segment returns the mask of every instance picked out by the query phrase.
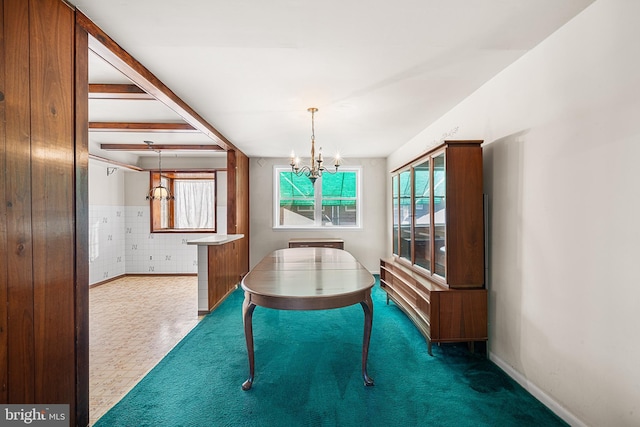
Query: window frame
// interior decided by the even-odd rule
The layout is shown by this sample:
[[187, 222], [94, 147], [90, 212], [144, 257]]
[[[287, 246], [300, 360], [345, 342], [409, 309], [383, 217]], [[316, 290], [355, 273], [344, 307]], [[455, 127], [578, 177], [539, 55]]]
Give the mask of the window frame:
[[[175, 195], [174, 181], [181, 179], [214, 179], [213, 207], [213, 228], [174, 228], [175, 221], [174, 214], [175, 210], [174, 205], [174, 200], [163, 201], [159, 200], [149, 200], [150, 212], [150, 233], [217, 233], [217, 185], [218, 181], [217, 170], [213, 169], [211, 170], [163, 170], [161, 174], [159, 170], [153, 170], [149, 171], [150, 189], [160, 184], [161, 179], [166, 179], [168, 183], [167, 187], [172, 195]], [[162, 227], [162, 209], [161, 204], [164, 202], [168, 204], [168, 227]]]
[[[341, 166], [337, 172], [356, 172], [356, 177], [356, 221], [356, 225], [323, 225], [322, 216], [322, 177], [318, 178], [314, 186], [314, 221], [312, 225], [305, 226], [301, 225], [280, 225], [280, 182], [279, 178], [281, 172], [291, 172], [291, 166], [275, 165], [273, 169], [273, 230], [314, 230], [318, 231], [336, 229], [346, 230], [363, 229], [362, 200], [362, 187], [363, 175], [362, 166]], [[316, 191], [319, 187], [320, 191]]]

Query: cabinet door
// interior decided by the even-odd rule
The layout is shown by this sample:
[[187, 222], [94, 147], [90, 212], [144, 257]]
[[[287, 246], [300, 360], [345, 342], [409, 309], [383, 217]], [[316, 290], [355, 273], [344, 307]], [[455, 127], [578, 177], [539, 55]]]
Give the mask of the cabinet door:
[[433, 201], [434, 233], [433, 237], [434, 243], [434, 273], [446, 279], [446, 207], [446, 188], [445, 151], [432, 157], [433, 167]]
[[392, 175], [392, 200], [393, 208], [392, 206], [393, 216], [393, 254], [399, 255], [400, 239], [400, 222], [399, 187], [399, 175]]
[[412, 196], [411, 183], [411, 174], [409, 170], [405, 170], [399, 174], [400, 185], [399, 192], [400, 198], [399, 196], [400, 245], [399, 256], [408, 260], [411, 260], [412, 247], [412, 237], [411, 233], [412, 229], [412, 204], [411, 200]]
[[415, 264], [428, 270], [431, 271], [431, 202], [431, 183], [430, 160], [428, 159], [413, 168], [414, 174], [414, 242]]

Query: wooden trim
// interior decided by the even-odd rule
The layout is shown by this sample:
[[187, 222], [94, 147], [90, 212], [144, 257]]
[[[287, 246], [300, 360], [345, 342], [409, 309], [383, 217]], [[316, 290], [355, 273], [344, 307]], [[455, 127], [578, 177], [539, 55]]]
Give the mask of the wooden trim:
[[76, 358], [75, 364], [76, 372], [76, 388], [75, 425], [88, 425], [89, 421], [89, 289], [88, 242], [89, 223], [88, 218], [89, 205], [88, 198], [88, 63], [88, 33], [75, 23], [75, 110], [74, 114], [75, 134], [74, 166], [75, 170], [74, 182], [75, 186], [74, 202], [75, 212], [75, 282], [74, 286], [75, 300]]
[[123, 274], [110, 278], [103, 281], [92, 284], [89, 284], [89, 289], [92, 289], [96, 287], [104, 285], [109, 283], [123, 278], [127, 276], [126, 274]]
[[144, 91], [134, 84], [88, 84], [89, 88], [88, 99], [102, 99], [125, 100], [155, 100], [155, 98]]
[[[176, 173], [185, 173], [185, 174], [198, 172], [207, 173], [225, 171], [227, 171], [227, 168], [207, 168], [205, 169], [201, 168], [187, 169], [183, 168], [177, 169], [168, 169], [162, 168], [162, 172], [164, 176], [169, 176]], [[139, 169], [142, 171], [159, 172], [159, 169]], [[175, 177], [175, 175], [171, 176]]]
[[249, 272], [249, 225], [250, 221], [249, 202], [249, 158], [242, 153], [234, 150], [227, 151], [227, 234], [242, 234], [246, 236], [238, 241], [238, 271], [240, 278]]
[[226, 137], [205, 120], [145, 67], [119, 45], [101, 29], [82, 13], [78, 12], [78, 22], [89, 34], [89, 49], [120, 71], [139, 87], [166, 105], [178, 114], [187, 122], [213, 140], [225, 150], [237, 149]]
[[[199, 132], [193, 126], [187, 123], [159, 123], [153, 122], [149, 123], [131, 122], [89, 122], [89, 131], [94, 132], [120, 132], [124, 131], [129, 132], [178, 132], [182, 133], [189, 132]], [[134, 144], [139, 145], [144, 149], [150, 149], [146, 144]], [[118, 144], [110, 144], [114, 146]]]
[[[153, 151], [169, 151], [176, 150], [183, 151], [187, 150], [194, 151], [224, 151], [220, 146], [216, 145], [181, 144], [153, 144]], [[145, 144], [100, 144], [100, 149], [108, 151], [146, 151], [151, 149]]]
[[423, 161], [426, 156], [430, 155], [435, 152], [446, 146], [480, 146], [485, 140], [446, 140], [439, 144], [429, 149], [403, 165], [392, 170], [391, 169], [391, 173], [396, 173], [412, 165]]
[[134, 274], [122, 274], [93, 284], [89, 284], [88, 288], [91, 289], [101, 286], [105, 285], [114, 281], [128, 277], [150, 277], [148, 276], [157, 277], [169, 276], [192, 277], [197, 277], [197, 273], [170, 273], [162, 274], [158, 273], [148, 274], [136, 273]]
[[237, 158], [235, 150], [231, 150], [227, 152], [227, 234], [237, 234], [237, 196], [236, 198], [237, 190]]
[[0, 123], [4, 124], [0, 128], [0, 177], [0, 214], [0, 329], [3, 333], [0, 333], [0, 402], [8, 402], [8, 362], [9, 344], [7, 331], [9, 322], [8, 313], [8, 239], [7, 216], [9, 208], [7, 207], [9, 200], [8, 195], [7, 152], [7, 113], [5, 100], [7, 95], [7, 78], [5, 69], [7, 64], [4, 35], [5, 33], [4, 0], [0, 0], [0, 64], [4, 64], [0, 68]]

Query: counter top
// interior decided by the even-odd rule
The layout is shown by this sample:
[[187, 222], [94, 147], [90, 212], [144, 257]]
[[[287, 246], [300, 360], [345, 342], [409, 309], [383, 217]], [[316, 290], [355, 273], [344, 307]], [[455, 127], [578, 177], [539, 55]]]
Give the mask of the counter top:
[[233, 234], [231, 235], [217, 234], [201, 238], [188, 241], [187, 240], [187, 244], [192, 245], [208, 246], [215, 245], [222, 245], [243, 238], [245, 234]]

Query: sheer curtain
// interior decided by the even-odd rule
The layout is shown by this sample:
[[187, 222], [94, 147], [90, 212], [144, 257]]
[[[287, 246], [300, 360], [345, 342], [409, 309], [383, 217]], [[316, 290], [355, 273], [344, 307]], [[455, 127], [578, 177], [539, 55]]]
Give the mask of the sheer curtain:
[[174, 227], [190, 229], [202, 228], [215, 229], [214, 218], [214, 207], [215, 180], [174, 180], [175, 203], [175, 208]]

